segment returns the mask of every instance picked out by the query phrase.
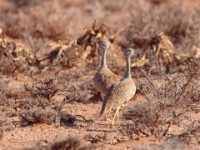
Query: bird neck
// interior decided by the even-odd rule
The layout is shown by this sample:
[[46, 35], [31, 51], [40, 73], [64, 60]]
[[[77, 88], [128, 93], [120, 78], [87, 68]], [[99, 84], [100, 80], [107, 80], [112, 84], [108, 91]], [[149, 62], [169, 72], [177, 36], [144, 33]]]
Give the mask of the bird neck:
[[130, 57], [126, 57], [126, 65], [125, 78], [131, 78], [130, 67]]
[[101, 68], [106, 67], [107, 67], [106, 57], [107, 53], [107, 50], [106, 49], [104, 50], [103, 51], [102, 57]]

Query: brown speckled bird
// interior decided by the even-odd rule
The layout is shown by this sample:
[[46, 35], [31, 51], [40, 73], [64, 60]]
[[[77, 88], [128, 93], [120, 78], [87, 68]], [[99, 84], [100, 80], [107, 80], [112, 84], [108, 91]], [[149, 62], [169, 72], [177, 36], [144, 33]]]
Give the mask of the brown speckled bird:
[[101, 96], [105, 96], [106, 95], [108, 90], [110, 89], [111, 85], [118, 81], [118, 79], [116, 75], [107, 67], [106, 57], [107, 51], [110, 45], [110, 42], [106, 40], [101, 39], [101, 40], [98, 41], [98, 43], [99, 47], [102, 52], [102, 60], [100, 68], [98, 70], [95, 75], [93, 79], [93, 83], [95, 88], [99, 93], [100, 91]]
[[101, 115], [105, 114], [106, 115], [106, 119], [108, 119], [110, 114], [113, 109], [115, 112], [112, 122], [112, 125], [114, 125], [115, 117], [117, 116], [119, 120], [119, 111], [122, 106], [126, 103], [135, 95], [136, 90], [136, 86], [131, 76], [130, 69], [130, 59], [133, 55], [135, 52], [136, 51], [130, 48], [127, 48], [125, 51], [126, 65], [126, 69], [124, 78], [119, 81], [113, 85], [111, 87], [108, 92], [102, 105], [101, 111], [100, 114]]

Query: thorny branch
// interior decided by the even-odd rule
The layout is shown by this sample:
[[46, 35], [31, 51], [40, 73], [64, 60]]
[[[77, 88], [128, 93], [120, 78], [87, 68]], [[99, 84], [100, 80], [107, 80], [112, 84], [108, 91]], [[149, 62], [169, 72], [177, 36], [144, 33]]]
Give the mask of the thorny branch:
[[146, 72], [142, 69], [139, 69], [147, 79], [151, 84], [157, 93], [159, 93], [159, 92], [152, 81], [151, 80], [145, 73]]

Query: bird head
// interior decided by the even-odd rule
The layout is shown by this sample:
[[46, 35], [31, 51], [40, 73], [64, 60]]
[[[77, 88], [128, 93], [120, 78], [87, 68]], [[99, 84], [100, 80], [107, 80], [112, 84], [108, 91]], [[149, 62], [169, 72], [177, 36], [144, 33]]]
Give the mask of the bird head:
[[135, 54], [136, 50], [131, 48], [127, 48], [125, 51], [125, 57], [131, 57]]
[[108, 49], [110, 45], [110, 42], [109, 41], [104, 39], [101, 39], [97, 41], [99, 48], [100, 49], [104, 51]]

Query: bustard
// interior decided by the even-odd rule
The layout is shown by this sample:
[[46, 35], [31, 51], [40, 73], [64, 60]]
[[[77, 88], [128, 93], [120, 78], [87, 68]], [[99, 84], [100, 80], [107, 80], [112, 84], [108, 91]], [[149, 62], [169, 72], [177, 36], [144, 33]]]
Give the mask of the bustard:
[[102, 59], [100, 67], [97, 71], [93, 79], [94, 88], [99, 92], [100, 92], [102, 98], [106, 95], [108, 90], [110, 89], [111, 85], [118, 81], [118, 79], [116, 75], [107, 67], [106, 56], [108, 48], [109, 50], [110, 43], [109, 41], [102, 39], [97, 42], [100, 50], [102, 51]]
[[105, 115], [107, 120], [110, 116], [110, 112], [114, 110], [115, 112], [114, 116], [112, 120], [112, 125], [114, 125], [114, 122], [117, 115], [119, 121], [119, 111], [122, 106], [126, 103], [135, 95], [136, 91], [136, 86], [131, 76], [130, 67], [130, 59], [133, 55], [135, 52], [135, 50], [130, 48], [127, 48], [125, 51], [126, 65], [126, 69], [124, 78], [123, 78], [119, 81], [116, 83], [112, 85], [107, 94], [101, 108], [100, 115], [106, 114]]

